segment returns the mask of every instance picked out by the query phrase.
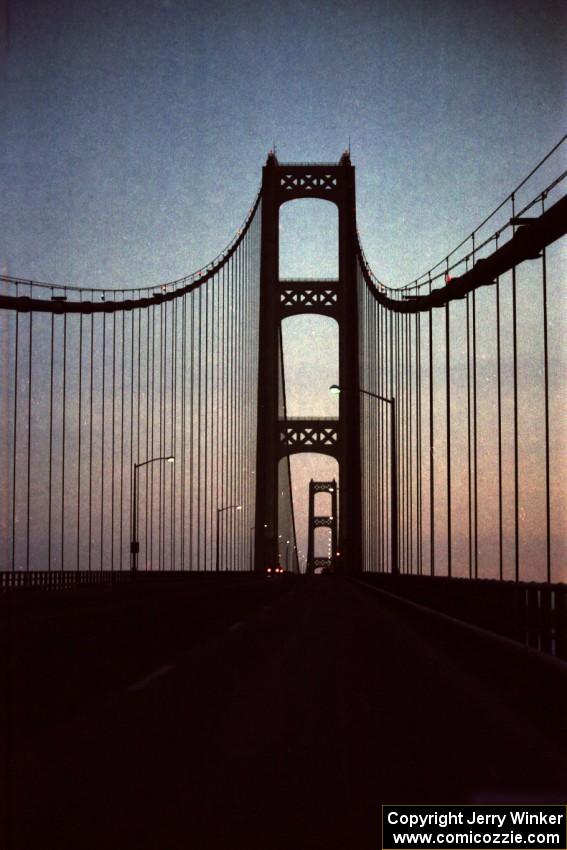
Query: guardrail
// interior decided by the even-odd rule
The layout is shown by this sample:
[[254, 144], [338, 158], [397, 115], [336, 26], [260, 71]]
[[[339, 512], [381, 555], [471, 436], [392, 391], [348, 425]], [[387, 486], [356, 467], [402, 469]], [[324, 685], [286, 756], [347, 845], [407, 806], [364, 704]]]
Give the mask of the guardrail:
[[182, 579], [195, 579], [199, 577], [211, 578], [216, 576], [225, 578], [251, 575], [250, 571], [223, 571], [219, 573], [212, 571], [139, 571], [134, 573], [128, 570], [120, 571], [30, 571], [25, 572], [21, 571], [0, 571], [0, 594], [21, 590], [34, 590], [59, 591], [77, 588], [129, 583], [133, 581]]
[[56, 572], [40, 571], [21, 572], [17, 571], [2, 571], [0, 575], [0, 592], [4, 593], [14, 590], [63, 590], [75, 588], [79, 586], [90, 586], [116, 584], [132, 581], [132, 573], [117, 571], [99, 571], [95, 572], [81, 571], [60, 571]]
[[364, 573], [360, 578], [388, 592], [502, 635], [554, 656], [567, 660], [567, 584], [558, 584], [406, 575], [393, 576], [386, 573]]

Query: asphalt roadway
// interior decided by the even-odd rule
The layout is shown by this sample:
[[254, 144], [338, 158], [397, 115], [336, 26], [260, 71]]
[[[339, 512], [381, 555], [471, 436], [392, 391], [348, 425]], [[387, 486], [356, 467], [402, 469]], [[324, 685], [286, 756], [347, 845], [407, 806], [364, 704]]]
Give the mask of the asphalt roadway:
[[567, 798], [567, 666], [466, 626], [421, 612], [353, 580], [333, 576], [264, 578], [226, 575], [52, 593], [37, 591], [13, 594], [11, 604], [4, 600], [3, 647], [8, 656], [2, 731], [7, 734], [4, 765], [6, 850], [343, 850], [379, 849], [379, 803], [564, 803]]

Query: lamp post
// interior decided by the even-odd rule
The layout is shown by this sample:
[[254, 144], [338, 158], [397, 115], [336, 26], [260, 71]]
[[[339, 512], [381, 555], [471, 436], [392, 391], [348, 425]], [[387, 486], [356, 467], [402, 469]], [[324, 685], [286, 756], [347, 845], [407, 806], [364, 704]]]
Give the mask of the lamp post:
[[139, 530], [138, 501], [138, 470], [142, 467], [154, 462], [163, 461], [172, 464], [174, 463], [174, 456], [162, 456], [151, 458], [140, 463], [135, 463], [133, 467], [133, 490], [132, 513], [131, 552], [132, 558], [131, 571], [136, 573], [138, 569], [139, 539], [138, 534]]
[[216, 572], [220, 572], [220, 528], [221, 514], [225, 511], [232, 509], [241, 510], [242, 506], [237, 504], [218, 508], [217, 509], [217, 515], [216, 538]]
[[[398, 486], [397, 463], [396, 426], [396, 412], [395, 397], [388, 398], [372, 392], [359, 388], [360, 393], [376, 399], [390, 405], [391, 439], [391, 549], [392, 575], [399, 575], [399, 542], [398, 538], [399, 534], [398, 521]], [[333, 394], [339, 395], [341, 391], [340, 386], [336, 385], [332, 385], [328, 390]]]

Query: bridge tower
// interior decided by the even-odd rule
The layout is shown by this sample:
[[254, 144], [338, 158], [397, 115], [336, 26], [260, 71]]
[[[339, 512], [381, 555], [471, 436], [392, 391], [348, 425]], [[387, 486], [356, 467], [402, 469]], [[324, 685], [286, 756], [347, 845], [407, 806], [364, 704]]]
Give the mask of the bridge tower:
[[[361, 462], [360, 439], [359, 350], [357, 284], [355, 194], [355, 171], [347, 152], [336, 164], [280, 164], [274, 153], [269, 153], [262, 178], [259, 358], [255, 541], [255, 570], [262, 571], [278, 562], [278, 465], [282, 458], [296, 452], [319, 452], [335, 457], [339, 467], [339, 542], [341, 570], [349, 572], [361, 571]], [[339, 325], [339, 377], [341, 388], [338, 419], [317, 420], [313, 418], [285, 419], [281, 417], [281, 322], [285, 317], [299, 314], [319, 314], [333, 317]], [[284, 203], [301, 198], [317, 198], [336, 203], [338, 210], [338, 279], [311, 282], [287, 280], [281, 281], [279, 275], [279, 210]]]
[[[336, 480], [328, 482], [319, 482], [312, 479], [309, 485], [308, 530], [308, 542], [306, 572], [313, 573], [316, 567], [324, 567], [335, 570], [337, 561], [337, 540], [338, 521], [337, 512], [337, 485]], [[331, 558], [315, 557], [315, 529], [321, 527], [331, 529]], [[315, 515], [315, 503], [316, 493], [328, 492], [331, 496], [331, 515]]]

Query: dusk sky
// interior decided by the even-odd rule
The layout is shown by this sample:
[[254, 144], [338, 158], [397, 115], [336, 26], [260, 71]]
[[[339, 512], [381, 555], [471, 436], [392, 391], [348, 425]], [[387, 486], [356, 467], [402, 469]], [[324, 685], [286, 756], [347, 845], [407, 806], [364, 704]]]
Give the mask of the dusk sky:
[[9, 4], [9, 31], [2, 75], [3, 151], [2, 258], [12, 274], [93, 286], [142, 285], [175, 278], [210, 260], [234, 234], [256, 193], [266, 153], [275, 142], [281, 161], [336, 161], [350, 140], [357, 173], [359, 226], [367, 256], [380, 277], [395, 286], [413, 278], [474, 227], [562, 136], [565, 120], [564, 4], [559, 0], [430, 0], [426, 2], [311, 3], [93, 2], [18, 2]]
[[[357, 179], [357, 220], [366, 255], [378, 277], [391, 286], [406, 284], [439, 260], [493, 209], [563, 135], [565, 123], [565, 28], [567, 8], [562, 0], [378, 0], [370, 2], [205, 3], [143, 0], [118, 2], [3, 0], [5, 32], [1, 70], [2, 116], [0, 264], [5, 273], [37, 280], [103, 288], [156, 284], [180, 277], [212, 259], [235, 234], [257, 193], [267, 152], [275, 143], [280, 161], [336, 161], [350, 142]], [[327, 225], [337, 219], [335, 211], [314, 202], [312, 214], [305, 202], [282, 212], [281, 275], [332, 276], [334, 239]], [[313, 341], [332, 341], [320, 327], [299, 319], [285, 337], [291, 413], [330, 413], [327, 388], [333, 377], [332, 348], [305, 372], [300, 360], [313, 350]], [[311, 474], [324, 476], [327, 469], [305, 466], [300, 491]], [[555, 177], [566, 163], [555, 162]]]

